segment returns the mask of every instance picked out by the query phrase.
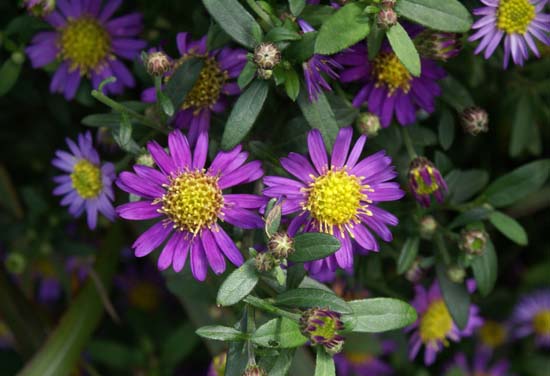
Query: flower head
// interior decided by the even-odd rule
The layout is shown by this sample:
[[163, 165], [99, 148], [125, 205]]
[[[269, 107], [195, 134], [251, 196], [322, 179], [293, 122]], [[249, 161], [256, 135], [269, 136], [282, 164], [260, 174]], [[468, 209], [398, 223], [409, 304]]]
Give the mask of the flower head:
[[186, 137], [178, 129], [168, 135], [169, 154], [155, 141], [149, 142], [148, 149], [159, 170], [142, 165], [134, 165], [134, 173], [122, 171], [116, 184], [125, 191], [141, 197], [141, 201], [131, 202], [117, 207], [117, 213], [123, 218], [131, 220], [161, 219], [142, 234], [133, 244], [136, 257], [142, 257], [147, 255], [167, 240], [158, 260], [158, 268], [165, 271], [171, 264], [176, 272], [182, 271], [189, 253], [192, 273], [196, 279], [203, 281], [206, 277], [208, 264], [216, 274], [222, 273], [226, 267], [224, 255], [235, 265], [241, 265], [244, 259], [235, 244], [220, 225], [221, 220], [241, 228], [250, 229], [263, 226], [263, 222], [256, 212], [265, 202], [264, 198], [249, 194], [225, 194], [222, 190], [239, 185], [255, 181], [264, 174], [259, 161], [245, 163], [249, 153], [242, 152], [240, 145], [227, 152], [219, 152], [209, 167], [205, 168], [208, 146], [208, 135], [203, 131], [199, 136], [193, 151]]
[[405, 330], [411, 331], [409, 358], [414, 360], [423, 344], [425, 346], [424, 361], [428, 366], [434, 362], [437, 354], [445, 346], [449, 346], [449, 340], [456, 342], [460, 341], [461, 338], [471, 336], [476, 328], [477, 328], [484, 322], [478, 315], [479, 310], [477, 306], [471, 305], [469, 311], [469, 318], [465, 329], [459, 329], [453, 320], [442, 297], [438, 284], [435, 281], [427, 291], [422, 285], [415, 286], [415, 297], [412, 304], [419, 314], [417, 321]]
[[303, 335], [310, 339], [311, 343], [314, 345], [320, 345], [324, 347], [326, 351], [333, 355], [340, 352], [344, 343], [344, 337], [339, 334], [344, 328], [344, 324], [341, 320], [341, 316], [339, 313], [323, 308], [313, 308], [303, 312], [300, 321], [300, 328]]
[[337, 374], [343, 376], [352, 376], [356, 375], [367, 376], [388, 376], [394, 374], [394, 372], [391, 366], [380, 357], [387, 356], [396, 350], [396, 342], [386, 340], [381, 342], [381, 350], [380, 354], [373, 354], [363, 350], [360, 351], [348, 349], [346, 345], [342, 352], [334, 356], [334, 358]]
[[535, 38], [546, 45], [550, 45], [550, 38], [547, 34], [550, 30], [550, 15], [543, 12], [546, 1], [536, 0], [481, 0], [486, 6], [474, 9], [473, 13], [481, 17], [472, 25], [472, 29], [477, 30], [469, 39], [469, 41], [481, 40], [475, 51], [476, 55], [484, 51], [485, 60], [490, 57], [504, 38], [504, 69], [509, 65], [510, 56], [515, 64], [522, 65], [529, 55], [529, 48], [538, 58], [540, 54], [536, 44]]
[[416, 120], [416, 113], [419, 108], [429, 113], [433, 112], [435, 98], [441, 94], [437, 81], [445, 76], [445, 72], [431, 60], [421, 57], [421, 73], [419, 77], [412, 76], [388, 45], [384, 44], [377, 55], [372, 60], [368, 59], [367, 47], [365, 43], [359, 43], [337, 55], [334, 59], [346, 68], [340, 74], [340, 81], [346, 83], [358, 81], [363, 85], [353, 100], [353, 105], [358, 108], [366, 102], [369, 112], [379, 115], [382, 127], [388, 127], [395, 115], [401, 125], [413, 124]]
[[[229, 106], [228, 97], [241, 93], [238, 84], [230, 80], [237, 78], [246, 63], [246, 51], [242, 49], [234, 49], [226, 47], [212, 51], [207, 50], [207, 37], [205, 36], [198, 40], [192, 40], [189, 34], [185, 32], [177, 35], [177, 47], [181, 56], [173, 61], [173, 66], [174, 71], [191, 58], [201, 59], [204, 64], [194, 85], [187, 95], [181, 107], [172, 120], [173, 127], [184, 129], [189, 129], [188, 137], [192, 147], [195, 143], [199, 134], [204, 131], [208, 131], [212, 114], [224, 112]], [[156, 101], [156, 89], [152, 87], [143, 91], [141, 98], [144, 102], [152, 103]], [[169, 81], [172, 73], [168, 73], [165, 77], [165, 82]]]
[[512, 319], [512, 323], [514, 327], [514, 333], [516, 337], [524, 337], [531, 334], [535, 335], [535, 343], [541, 347], [550, 347], [550, 290], [541, 290], [526, 296], [519, 302], [514, 311]]
[[483, 109], [477, 106], [473, 106], [467, 108], [462, 112], [460, 116], [463, 129], [468, 133], [475, 136], [483, 132], [487, 132], [488, 128], [489, 118], [487, 112]]
[[477, 334], [479, 339], [480, 345], [484, 348], [492, 350], [504, 344], [508, 337], [508, 324], [502, 323], [492, 320], [486, 320], [483, 324], [478, 330]]
[[75, 217], [79, 217], [85, 210], [87, 214], [87, 222], [90, 229], [94, 229], [96, 225], [98, 212], [102, 213], [105, 217], [112, 221], [115, 217], [115, 212], [112, 205], [114, 195], [112, 184], [116, 177], [114, 165], [110, 163], [101, 164], [99, 156], [93, 145], [92, 136], [89, 131], [84, 134], [79, 134], [77, 144], [70, 139], [66, 140], [71, 152], [58, 150], [52, 164], [65, 173], [63, 175], [57, 176], [53, 180], [59, 185], [53, 190], [53, 195], [64, 195], [60, 205], [69, 206], [69, 213]]
[[462, 48], [462, 44], [460, 40], [462, 34], [435, 31], [430, 29], [426, 29], [417, 36], [414, 41], [420, 55], [430, 59], [444, 61], [457, 56]]
[[442, 203], [445, 195], [448, 189], [445, 181], [438, 170], [433, 163], [426, 158], [422, 157], [418, 157], [411, 161], [408, 174], [409, 188], [416, 199], [423, 207], [430, 207], [430, 195], [433, 194], [438, 202]]
[[446, 368], [445, 376], [455, 375], [457, 370], [461, 372], [460, 374], [466, 376], [497, 376], [510, 375], [509, 362], [505, 359], [501, 359], [491, 364], [491, 353], [485, 349], [477, 348], [473, 359], [470, 365], [464, 353], [460, 352], [455, 355], [451, 363]]
[[340, 130], [336, 139], [330, 162], [320, 133], [317, 129], [308, 133], [308, 144], [311, 161], [299, 154], [291, 153], [285, 158], [280, 159], [282, 166], [299, 180], [281, 177], [269, 176], [264, 179], [266, 187], [264, 194], [269, 197], [283, 198], [282, 214], [299, 213], [290, 223], [288, 230], [289, 236], [294, 236], [298, 231], [309, 232], [322, 232], [332, 234], [340, 240], [342, 246], [336, 253], [326, 258], [306, 264], [306, 268], [314, 274], [324, 271], [334, 271], [337, 266], [348, 270], [353, 264], [353, 250], [355, 242], [359, 252], [364, 253], [370, 250], [378, 251], [378, 244], [367, 225], [385, 241], [391, 241], [392, 235], [387, 225], [395, 226], [398, 222], [396, 217], [375, 205], [379, 202], [398, 200], [404, 195], [398, 184], [390, 181], [397, 176], [390, 159], [383, 150], [360, 161], [359, 160], [366, 138], [363, 134], [350, 151], [353, 133], [352, 128], [347, 127]]
[[117, 77], [117, 81], [106, 86], [105, 91], [119, 95], [125, 87], [132, 87], [136, 84], [130, 72], [118, 58], [134, 59], [145, 46], [145, 42], [135, 37], [142, 31], [142, 17], [138, 12], [115, 18], [111, 18], [120, 5], [122, 1], [108, 1], [101, 7], [101, 1], [83, 0], [85, 1], [67, 0], [57, 2], [56, 9], [43, 18], [56, 30], [37, 33], [26, 50], [34, 68], [41, 67], [56, 61], [61, 63], [53, 76], [50, 86], [50, 91], [63, 93], [67, 100], [74, 98], [82, 77], [90, 78], [93, 87], [97, 88], [102, 81], [111, 76]]

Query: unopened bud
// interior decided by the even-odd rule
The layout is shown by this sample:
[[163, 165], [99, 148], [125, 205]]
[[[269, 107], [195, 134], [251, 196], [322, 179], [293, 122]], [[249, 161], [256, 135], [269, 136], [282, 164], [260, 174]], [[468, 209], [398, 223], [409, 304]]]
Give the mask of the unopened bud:
[[437, 31], [426, 29], [419, 34], [414, 40], [415, 45], [420, 55], [427, 58], [434, 60], [446, 61], [458, 55], [462, 49], [461, 34]]
[[332, 311], [328, 309], [318, 308], [313, 308], [303, 312], [299, 322], [301, 331], [304, 336], [308, 337], [313, 345], [322, 345], [328, 353], [332, 355], [339, 353], [342, 350], [344, 342], [344, 337], [340, 333], [344, 328], [340, 313]]
[[[254, 51], [253, 62], [258, 66], [259, 70], [263, 70], [270, 71], [281, 62], [281, 54], [279, 49], [273, 43], [265, 42], [267, 43], [262, 43], [257, 46]], [[268, 77], [272, 77], [270, 72]]]
[[461, 237], [459, 241], [459, 248], [469, 255], [479, 255], [483, 254], [488, 240], [488, 235], [485, 231], [479, 230], [466, 230], [461, 233]]
[[420, 221], [420, 234], [423, 239], [427, 239], [427, 240], [431, 239], [437, 228], [437, 223], [433, 216], [429, 215], [425, 215]]
[[244, 376], [266, 376], [268, 375], [266, 371], [261, 367], [257, 365], [248, 365], [243, 375]]
[[56, 0], [24, 0], [23, 3], [24, 5], [31, 14], [38, 17], [46, 16], [54, 10], [56, 5]]
[[487, 112], [483, 109], [477, 106], [473, 106], [465, 109], [461, 114], [461, 123], [464, 131], [474, 136], [480, 133], [488, 131], [488, 126], [489, 118]]
[[406, 279], [412, 283], [419, 283], [421, 279], [422, 279], [424, 275], [424, 271], [421, 267], [420, 263], [418, 259], [416, 259], [411, 266], [406, 272], [405, 275]]
[[154, 165], [154, 161], [151, 155], [152, 154], [146, 153], [139, 155], [136, 160], [136, 164], [148, 166], [149, 167], [153, 167]]
[[451, 266], [447, 271], [447, 275], [450, 280], [455, 283], [461, 283], [463, 282], [466, 275], [466, 273], [464, 269], [458, 266]]
[[377, 16], [377, 25], [383, 29], [388, 29], [393, 26], [397, 24], [397, 15], [395, 11], [391, 8], [384, 8], [379, 11], [379, 12]]
[[151, 53], [147, 56], [146, 67], [147, 71], [151, 76], [160, 77], [166, 74], [172, 68], [172, 64], [170, 60], [166, 54], [161, 51]]
[[393, 8], [395, 5], [397, 1], [395, 0], [382, 0], [381, 3], [382, 6], [388, 8]]
[[278, 232], [273, 235], [270, 239], [268, 243], [268, 248], [270, 252], [272, 252], [275, 257], [279, 259], [285, 259], [294, 252], [294, 242], [292, 238], [285, 232]]
[[372, 137], [376, 136], [381, 128], [380, 120], [378, 116], [369, 112], [364, 113], [360, 113], [358, 117], [356, 123], [357, 128], [360, 133]]
[[409, 186], [410, 189], [417, 201], [424, 207], [429, 207], [431, 202], [430, 197], [432, 193], [440, 204], [444, 201], [444, 197], [448, 189], [447, 185], [439, 171], [431, 161], [424, 157], [417, 157], [411, 162], [408, 174]]
[[261, 272], [266, 272], [271, 271], [274, 267], [278, 265], [278, 260], [269, 252], [265, 252], [261, 253], [258, 253], [255, 257], [255, 265], [257, 270]]

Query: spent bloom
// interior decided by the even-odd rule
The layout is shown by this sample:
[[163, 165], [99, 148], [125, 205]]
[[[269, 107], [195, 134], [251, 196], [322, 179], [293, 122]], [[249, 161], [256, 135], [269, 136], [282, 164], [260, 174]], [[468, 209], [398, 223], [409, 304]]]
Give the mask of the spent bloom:
[[340, 352], [344, 343], [344, 337], [340, 333], [344, 328], [340, 313], [323, 308], [312, 308], [303, 312], [299, 322], [301, 331], [307, 338], [311, 341], [312, 345], [320, 345], [324, 347], [327, 352], [333, 355]]
[[412, 76], [388, 45], [383, 45], [378, 54], [372, 60], [368, 59], [367, 47], [365, 43], [359, 43], [337, 55], [334, 59], [346, 68], [340, 73], [340, 81], [344, 83], [357, 82], [363, 85], [353, 100], [353, 105], [359, 109], [366, 102], [369, 111], [379, 116], [382, 127], [388, 127], [395, 115], [400, 125], [408, 125], [416, 122], [416, 113], [418, 109], [422, 109], [428, 113], [433, 113], [435, 98], [442, 93], [437, 81], [445, 76], [445, 72], [431, 60], [421, 57], [421, 73], [419, 77]]
[[482, 108], [476, 106], [472, 106], [467, 108], [460, 114], [461, 124], [465, 132], [474, 136], [480, 133], [484, 133], [488, 131], [488, 127], [489, 119], [487, 112]]
[[504, 40], [504, 69], [508, 66], [511, 56], [514, 63], [522, 66], [529, 56], [529, 48], [537, 57], [541, 56], [537, 47], [537, 40], [546, 45], [550, 45], [550, 38], [547, 34], [550, 30], [550, 15], [543, 12], [546, 0], [480, 0], [486, 6], [472, 10], [474, 14], [481, 17], [472, 25], [472, 29], [477, 30], [469, 39], [469, 41], [481, 40], [475, 51], [476, 55], [484, 51], [484, 56], [487, 60], [494, 52], [502, 40]]
[[150, 53], [147, 57], [145, 61], [145, 65], [148, 73], [152, 76], [162, 76], [169, 72], [172, 67], [172, 63], [170, 59], [164, 52], [160, 51], [155, 51]]
[[114, 196], [112, 185], [116, 177], [114, 165], [110, 163], [101, 163], [98, 152], [93, 146], [92, 136], [89, 131], [84, 134], [79, 134], [76, 142], [66, 139], [70, 152], [60, 150], [56, 151], [52, 164], [65, 174], [54, 177], [54, 181], [59, 185], [53, 191], [53, 195], [62, 195], [61, 205], [68, 206], [69, 213], [74, 217], [79, 217], [86, 210], [88, 227], [94, 230], [97, 223], [98, 211], [111, 221], [115, 219], [115, 212], [112, 203]]
[[381, 350], [379, 354], [374, 354], [364, 350], [351, 350], [346, 347], [344, 349], [341, 353], [335, 355], [334, 358], [337, 374], [341, 376], [352, 376], [356, 375], [367, 376], [388, 376], [394, 374], [394, 370], [386, 361], [382, 360], [382, 356], [386, 356], [396, 351], [396, 343], [393, 341], [385, 340], [380, 343], [381, 347]]
[[[419, 316], [416, 322], [405, 329], [412, 333], [410, 341], [409, 359], [415, 359], [423, 344], [425, 346], [424, 361], [425, 365], [430, 365], [435, 361], [437, 353], [445, 347], [449, 345], [449, 341], [459, 342], [461, 338], [471, 336], [474, 332], [483, 322], [478, 314], [479, 310], [477, 306], [471, 305], [469, 309], [469, 316], [467, 324], [464, 329], [460, 329], [454, 322], [443, 299], [438, 283], [434, 282], [428, 290], [420, 285], [415, 286], [415, 297], [411, 304], [417, 311]], [[472, 292], [474, 286], [468, 281], [467, 286]]]
[[515, 308], [512, 318], [512, 323], [514, 327], [513, 332], [516, 337], [524, 337], [533, 334], [535, 338], [535, 342], [537, 346], [550, 348], [550, 290], [542, 290], [530, 294], [522, 298]]
[[[181, 107], [172, 120], [173, 127], [184, 129], [189, 129], [188, 137], [192, 147], [196, 142], [199, 133], [209, 130], [212, 113], [220, 113], [226, 110], [230, 104], [227, 97], [241, 93], [238, 84], [232, 80], [238, 77], [246, 62], [246, 51], [242, 49], [234, 49], [226, 47], [212, 51], [207, 50], [207, 37], [205, 36], [198, 40], [193, 41], [188, 33], [184, 32], [178, 34], [176, 38], [178, 50], [181, 56], [172, 62], [174, 71], [191, 58], [201, 59], [204, 64], [194, 85], [187, 95]], [[143, 91], [141, 98], [145, 102], [151, 103], [156, 101], [156, 89], [152, 87]], [[172, 75], [168, 72], [163, 81], [168, 82]]]
[[447, 367], [447, 371], [443, 374], [446, 376], [456, 375], [458, 370], [460, 375], [469, 376], [510, 376], [511, 374], [509, 369], [511, 364], [505, 359], [501, 359], [491, 363], [491, 352], [481, 348], [475, 350], [473, 361], [470, 363], [467, 359], [464, 353], [460, 352], [455, 355], [451, 363]]
[[412, 194], [421, 205], [425, 207], [429, 207], [431, 202], [430, 197], [432, 193], [440, 204], [444, 201], [444, 197], [448, 189], [447, 185], [441, 174], [434, 164], [426, 158], [422, 157], [417, 157], [411, 161], [408, 173], [408, 184]]
[[146, 220], [158, 218], [158, 222], [143, 233], [134, 243], [132, 247], [137, 257], [146, 256], [166, 241], [158, 260], [158, 268], [165, 271], [171, 264], [176, 273], [182, 270], [189, 255], [192, 274], [198, 280], [203, 281], [206, 277], [208, 265], [218, 275], [226, 269], [225, 256], [235, 265], [242, 265], [243, 257], [232, 240], [218, 222], [224, 221], [235, 226], [246, 229], [262, 227], [263, 222], [256, 210], [266, 202], [262, 197], [250, 194], [225, 194], [222, 190], [258, 180], [264, 173], [258, 160], [246, 163], [248, 152], [242, 152], [240, 145], [227, 152], [219, 152], [207, 169], [205, 166], [208, 148], [208, 136], [206, 132], [200, 133], [195, 147], [191, 148], [187, 139], [178, 129], [168, 135], [168, 144], [169, 154], [155, 141], [148, 142], [147, 147], [159, 170], [143, 165], [134, 165], [134, 172], [121, 172], [117, 184], [123, 191], [142, 197], [139, 201], [131, 202], [117, 207], [117, 213], [123, 218], [130, 220]]
[[26, 50], [34, 68], [41, 67], [54, 62], [60, 63], [51, 80], [50, 91], [63, 93], [67, 100], [73, 99], [83, 77], [90, 79], [93, 87], [97, 88], [102, 81], [111, 76], [116, 77], [117, 81], [106, 86], [104, 91], [119, 95], [127, 87], [133, 87], [136, 83], [131, 73], [119, 58], [134, 59], [146, 45], [144, 41], [136, 38], [142, 29], [142, 16], [137, 12], [114, 18], [112, 16], [121, 4], [121, 1], [108, 1], [104, 3], [98, 0], [67, 0], [57, 2], [56, 9], [43, 18], [56, 30], [41, 32], [34, 36], [30, 45]]
[[353, 249], [355, 248], [361, 253], [380, 250], [378, 244], [371, 232], [372, 230], [385, 241], [391, 241], [392, 235], [387, 225], [395, 226], [398, 222], [395, 216], [377, 206], [378, 202], [399, 200], [404, 194], [398, 184], [390, 181], [397, 175], [391, 163], [391, 158], [381, 151], [359, 161], [366, 139], [364, 135], [360, 136], [350, 152], [353, 132], [351, 127], [341, 128], [337, 136], [330, 161], [320, 132], [316, 129], [309, 132], [307, 138], [310, 159], [295, 152], [280, 160], [283, 167], [298, 180], [276, 176], [269, 176], [264, 178], [265, 187], [264, 194], [269, 197], [283, 198], [282, 214], [299, 213], [291, 221], [288, 228], [289, 235], [293, 236], [298, 232], [324, 232], [335, 236], [341, 243], [341, 247], [336, 253], [325, 258], [305, 264], [312, 275], [327, 271], [333, 271], [338, 267], [348, 270], [353, 264]]

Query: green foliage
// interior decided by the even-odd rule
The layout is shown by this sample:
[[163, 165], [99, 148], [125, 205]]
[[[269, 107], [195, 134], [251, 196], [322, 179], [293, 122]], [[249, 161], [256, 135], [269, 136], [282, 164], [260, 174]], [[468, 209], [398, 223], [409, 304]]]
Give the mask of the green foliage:
[[434, 0], [399, 0], [396, 5], [396, 10], [398, 14], [427, 27], [437, 30], [451, 32], [467, 32], [470, 28], [472, 24], [472, 17], [468, 10], [457, 0], [448, 0], [444, 1]]

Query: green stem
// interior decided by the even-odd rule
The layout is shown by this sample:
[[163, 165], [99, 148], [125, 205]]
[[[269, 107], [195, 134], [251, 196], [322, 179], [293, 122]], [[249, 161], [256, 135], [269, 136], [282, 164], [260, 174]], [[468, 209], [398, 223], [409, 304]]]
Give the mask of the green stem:
[[265, 22], [271, 27], [273, 27], [274, 26], [268, 14], [257, 4], [255, 0], [247, 0], [247, 3], [252, 10]]
[[168, 131], [165, 128], [143, 115], [113, 100], [99, 91], [94, 89], [91, 94], [95, 98], [102, 103], [110, 107], [114, 110], [120, 113], [124, 113], [132, 117], [140, 122], [145, 125], [163, 133], [167, 135]]
[[[252, 335], [256, 329], [255, 318], [255, 308], [251, 305], [246, 305], [247, 313], [247, 329], [246, 327], [247, 334]], [[249, 339], [247, 342], [248, 361], [248, 365], [255, 365], [256, 363], [255, 357], [254, 344]]]
[[407, 127], [401, 127], [402, 135], [405, 146], [410, 159], [412, 160], [416, 158], [418, 156], [413, 146], [411, 138]]
[[244, 300], [244, 302], [249, 304], [259, 309], [272, 314], [287, 318], [294, 321], [298, 321], [300, 319], [300, 315], [289, 312], [281, 309], [264, 300], [251, 295], [248, 295]]

